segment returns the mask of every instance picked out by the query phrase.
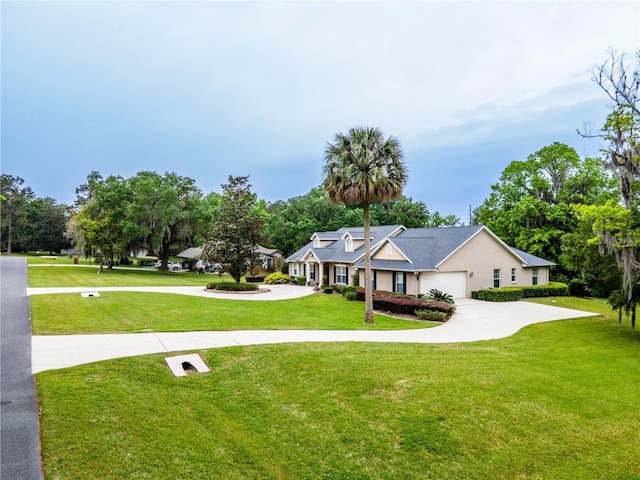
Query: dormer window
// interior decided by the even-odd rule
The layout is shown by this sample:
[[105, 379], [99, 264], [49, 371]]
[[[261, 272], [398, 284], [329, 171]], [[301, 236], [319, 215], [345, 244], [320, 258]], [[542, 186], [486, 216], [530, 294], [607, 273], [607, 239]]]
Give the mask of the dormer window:
[[345, 241], [345, 251], [350, 252], [354, 251], [353, 250], [353, 241], [351, 237], [347, 237]]
[[391, 256], [393, 253], [392, 245], [388, 243], [386, 245], [386, 254], [387, 256]]
[[320, 239], [317, 237], [314, 238], [314, 242], [313, 244], [314, 248], [320, 248]]

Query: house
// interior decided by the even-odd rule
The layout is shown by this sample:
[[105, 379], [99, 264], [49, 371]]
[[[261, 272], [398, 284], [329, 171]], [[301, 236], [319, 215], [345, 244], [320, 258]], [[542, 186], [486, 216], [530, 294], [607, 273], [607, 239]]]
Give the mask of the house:
[[[278, 257], [284, 259], [284, 254], [280, 250], [274, 249], [270, 249], [257, 245], [256, 250], [259, 256], [261, 265], [264, 269], [269, 270], [273, 269], [274, 263], [274, 259]], [[180, 260], [181, 264], [190, 260], [199, 260], [203, 251], [202, 247], [191, 247], [177, 254], [177, 256]]]
[[[469, 297], [474, 290], [509, 286], [546, 285], [549, 281], [549, 270], [554, 263], [508, 246], [486, 227], [481, 225], [435, 228], [406, 228], [400, 225], [390, 226], [372, 226], [370, 230], [373, 289], [418, 295], [435, 288], [458, 298]], [[349, 285], [353, 285], [353, 277], [356, 273], [359, 285], [364, 285], [364, 227], [345, 228], [332, 232], [317, 232], [312, 235], [309, 243], [287, 258], [290, 276], [306, 276], [308, 282]]]
[[280, 264], [281, 266], [284, 262], [284, 255], [283, 252], [277, 249], [270, 249], [257, 245], [256, 251], [259, 255], [262, 267], [266, 270], [270, 270], [274, 269], [274, 262], [277, 257], [283, 260]]

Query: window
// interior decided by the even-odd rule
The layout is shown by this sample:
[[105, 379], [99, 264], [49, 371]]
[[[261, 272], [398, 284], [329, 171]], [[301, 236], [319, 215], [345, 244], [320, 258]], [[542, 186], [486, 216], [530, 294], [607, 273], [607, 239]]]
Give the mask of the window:
[[511, 271], [511, 283], [516, 283], [516, 268], [512, 268]]
[[494, 269], [493, 274], [493, 280], [494, 278], [493, 284], [494, 288], [500, 288], [500, 269]]
[[404, 272], [394, 272], [394, 286], [393, 291], [397, 293], [406, 293], [406, 273]]
[[316, 271], [315, 267], [316, 265], [312, 263], [310, 264], [309, 265], [309, 280], [311, 281], [315, 281], [316, 277], [315, 272]]
[[347, 237], [345, 241], [345, 251], [350, 252], [354, 251], [353, 250], [353, 242], [352, 238], [348, 237]]
[[538, 268], [533, 268], [532, 271], [532, 285], [538, 285]]
[[314, 248], [320, 248], [320, 240], [317, 236], [314, 240]]
[[387, 256], [391, 256], [393, 252], [392, 245], [388, 243], [387, 242], [386, 249], [386, 254]]
[[293, 276], [296, 276], [296, 278], [299, 274], [299, 265], [298, 263], [294, 263], [293, 266]]
[[336, 284], [341, 284], [345, 285], [348, 284], [347, 275], [347, 267], [345, 266], [336, 266], [334, 271], [335, 279]]

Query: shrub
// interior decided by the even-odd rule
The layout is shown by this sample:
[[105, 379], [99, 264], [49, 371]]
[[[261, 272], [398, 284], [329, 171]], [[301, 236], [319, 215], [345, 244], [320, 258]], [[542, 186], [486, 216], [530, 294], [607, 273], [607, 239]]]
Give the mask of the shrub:
[[577, 278], [573, 278], [568, 285], [568, 291], [571, 296], [580, 297], [585, 297], [587, 294], [587, 283], [582, 280]]
[[569, 293], [568, 287], [566, 283], [556, 282], [551, 282], [547, 285], [530, 286], [518, 287], [522, 289], [524, 298], [542, 297], [555, 296], [567, 296]]
[[429, 291], [428, 294], [424, 295], [424, 298], [428, 300], [432, 300], [441, 302], [449, 304], [453, 304], [455, 303], [453, 299], [452, 295], [443, 292], [439, 290], [434, 288]]
[[[447, 320], [455, 311], [455, 306], [441, 302], [430, 301], [404, 294], [398, 294], [390, 292], [378, 291], [373, 291], [373, 308], [376, 310], [386, 311], [394, 313], [414, 315], [417, 310], [433, 310], [445, 313]], [[355, 292], [358, 300], [364, 301], [365, 292], [364, 288], [357, 288]]]
[[477, 291], [471, 291], [471, 298], [477, 300], [479, 297], [479, 292]]
[[353, 293], [355, 296], [356, 287], [354, 286], [344, 286], [340, 289], [340, 293], [344, 296], [346, 297], [347, 295]]
[[259, 283], [264, 282], [266, 277], [262, 275], [257, 275], [253, 276], [246, 276], [246, 282], [255, 283]]
[[443, 322], [447, 320], [447, 314], [443, 312], [435, 310], [430, 310], [416, 310], [415, 313], [419, 318], [426, 321], [430, 321]]
[[258, 285], [245, 283], [227, 282], [215, 282], [207, 284], [207, 289], [225, 291], [258, 291]]
[[343, 294], [344, 298], [348, 301], [354, 301], [357, 299], [357, 295], [355, 291], [356, 290], [352, 290], [348, 291]]
[[298, 276], [297, 278], [296, 276], [296, 282], [297, 284], [302, 286], [306, 285], [306, 277], [302, 276]]
[[359, 273], [356, 271], [352, 276], [352, 285], [356, 287], [360, 286], [359, 285]]
[[497, 288], [482, 290], [478, 291], [478, 299], [481, 300], [497, 302], [503, 302], [516, 301], [520, 300], [523, 296], [523, 292], [522, 288], [516, 287], [509, 287], [505, 288]]
[[334, 292], [334, 288], [331, 286], [323, 286], [323, 292], [326, 294], [332, 294]]
[[285, 284], [291, 282], [291, 277], [288, 275], [281, 272], [274, 272], [266, 277], [263, 282], [270, 285], [275, 284]]

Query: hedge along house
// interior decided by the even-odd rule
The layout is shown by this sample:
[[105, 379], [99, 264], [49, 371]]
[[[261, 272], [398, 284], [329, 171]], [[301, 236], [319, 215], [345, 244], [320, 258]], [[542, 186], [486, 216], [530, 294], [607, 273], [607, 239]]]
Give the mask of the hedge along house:
[[[481, 225], [461, 227], [426, 228], [407, 228], [397, 225], [371, 227], [372, 284], [374, 289], [418, 295], [435, 288], [458, 298], [469, 297], [474, 290], [512, 286], [545, 285], [549, 283], [549, 270], [553, 263], [508, 246], [487, 228]], [[311, 242], [286, 259], [289, 265], [289, 274], [293, 276], [305, 276], [309, 282], [348, 285], [353, 285], [352, 276], [357, 273], [360, 286], [364, 284], [364, 244], [363, 227], [357, 228], [344, 228], [334, 232], [319, 232], [312, 235]]]

